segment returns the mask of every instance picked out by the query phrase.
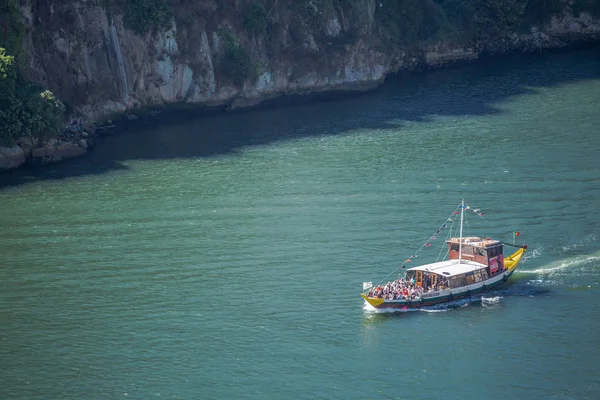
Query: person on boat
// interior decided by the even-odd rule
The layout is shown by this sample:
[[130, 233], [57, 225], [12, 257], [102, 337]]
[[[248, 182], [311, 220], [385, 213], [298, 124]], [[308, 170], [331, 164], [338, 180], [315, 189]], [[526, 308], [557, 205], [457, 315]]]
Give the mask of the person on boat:
[[424, 276], [423, 283], [423, 287], [424, 285], [427, 289], [430, 286], [431, 282], [431, 280], [429, 274], [425, 274]]

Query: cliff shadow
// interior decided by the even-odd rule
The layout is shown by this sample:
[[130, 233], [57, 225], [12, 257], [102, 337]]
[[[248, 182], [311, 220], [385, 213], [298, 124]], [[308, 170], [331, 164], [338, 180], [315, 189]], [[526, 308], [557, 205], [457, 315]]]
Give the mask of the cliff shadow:
[[48, 166], [18, 170], [0, 174], [0, 188], [19, 185], [38, 180], [59, 179], [128, 169], [128, 160], [151, 160], [181, 158], [207, 158], [235, 153], [251, 146], [261, 146], [280, 141], [293, 140], [314, 136], [337, 135], [360, 129], [394, 129], [401, 133], [404, 123], [424, 123], [441, 116], [477, 116], [507, 113], [497, 105], [516, 96], [533, 93], [540, 88], [551, 87], [582, 80], [600, 79], [600, 49], [590, 49], [555, 54], [519, 55], [481, 60], [467, 65], [395, 77], [388, 80], [377, 90], [357, 96], [343, 96], [338, 93], [328, 95], [279, 98], [258, 109], [207, 114], [205, 109], [163, 112], [156, 118], [144, 122], [155, 126], [140, 127], [102, 139], [97, 147], [84, 157]]

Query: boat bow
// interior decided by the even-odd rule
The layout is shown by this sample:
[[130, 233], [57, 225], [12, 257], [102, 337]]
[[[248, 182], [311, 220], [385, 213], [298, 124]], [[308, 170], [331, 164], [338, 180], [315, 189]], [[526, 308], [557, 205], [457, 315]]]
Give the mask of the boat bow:
[[371, 306], [376, 307], [384, 303], [385, 300], [382, 298], [372, 298], [368, 297], [365, 293], [362, 293], [361, 295], [363, 299], [371, 305]]

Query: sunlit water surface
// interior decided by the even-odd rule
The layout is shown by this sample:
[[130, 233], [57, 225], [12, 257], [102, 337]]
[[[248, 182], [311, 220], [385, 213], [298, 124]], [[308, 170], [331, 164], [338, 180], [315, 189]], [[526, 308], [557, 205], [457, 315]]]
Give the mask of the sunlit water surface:
[[[91, 399], [137, 398], [252, 399], [596, 399], [600, 398], [599, 290], [600, 274], [600, 51], [580, 51], [557, 55], [516, 57], [391, 81], [375, 92], [351, 99], [216, 116], [108, 137], [89, 156], [40, 170], [21, 171], [0, 175], [0, 399]], [[471, 207], [483, 209], [484, 217], [468, 219], [467, 233], [511, 241], [514, 230], [530, 248], [508, 287], [480, 298], [417, 312], [375, 312], [364, 307], [360, 294], [362, 282], [382, 280], [423, 243], [464, 197]], [[438, 255], [432, 247], [413, 262], [430, 261]]]

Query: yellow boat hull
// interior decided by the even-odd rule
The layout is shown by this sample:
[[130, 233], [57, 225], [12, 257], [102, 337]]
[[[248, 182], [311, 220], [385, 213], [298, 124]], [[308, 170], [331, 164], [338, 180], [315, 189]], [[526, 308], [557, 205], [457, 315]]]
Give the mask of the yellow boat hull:
[[521, 248], [508, 257], [507, 256], [504, 260], [504, 264], [506, 268], [510, 271], [511, 275], [514, 271], [519, 263], [524, 254], [526, 249], [525, 248]]
[[377, 307], [382, 305], [385, 301], [383, 298], [370, 298], [364, 293], [361, 294], [361, 295], [364, 300], [368, 303], [374, 307]]

